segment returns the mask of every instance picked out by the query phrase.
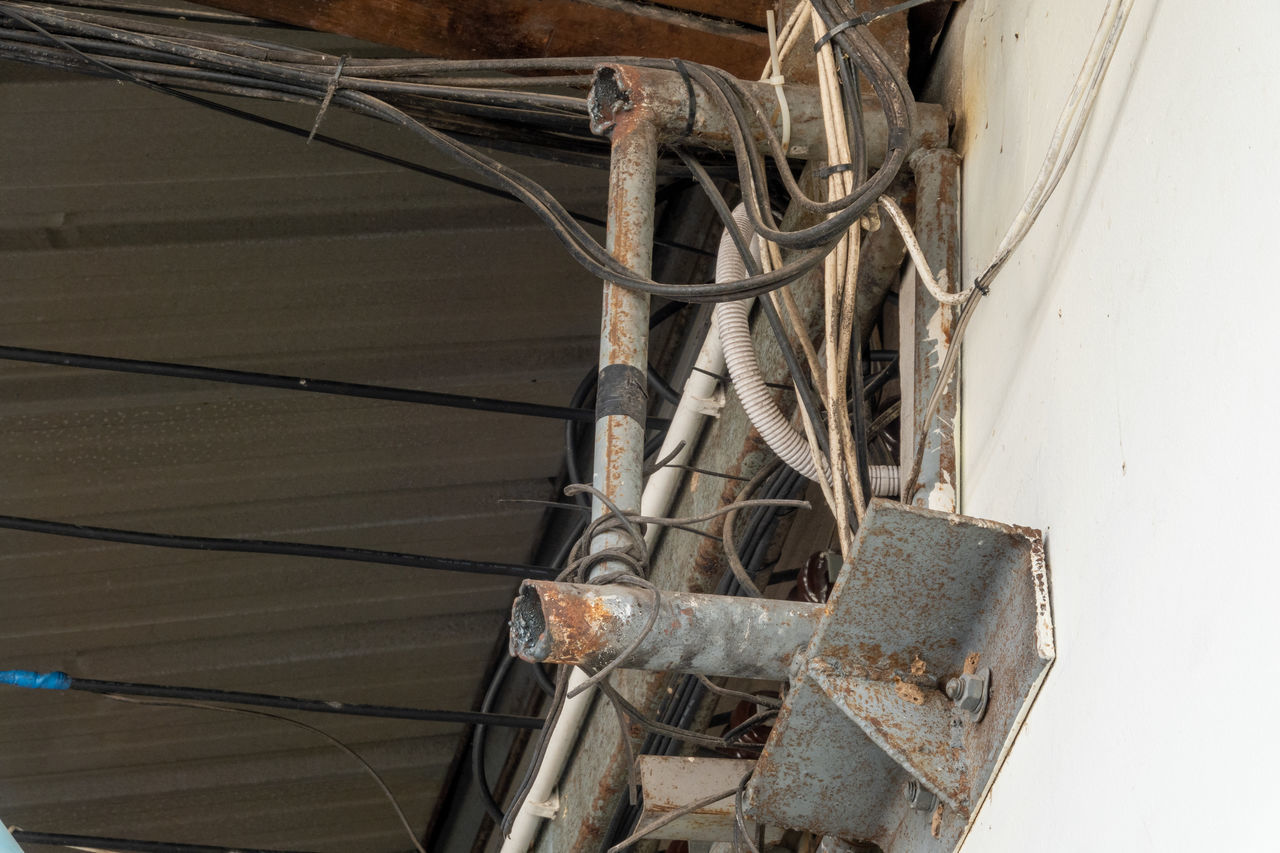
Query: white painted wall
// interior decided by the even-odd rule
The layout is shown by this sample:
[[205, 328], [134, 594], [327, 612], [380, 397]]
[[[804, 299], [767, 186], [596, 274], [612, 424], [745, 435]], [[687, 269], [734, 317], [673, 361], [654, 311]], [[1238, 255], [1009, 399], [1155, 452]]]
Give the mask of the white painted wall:
[[[964, 850], [1280, 850], [1280, 831], [1271, 819], [1280, 807], [1276, 599], [1280, 590], [1275, 534], [1280, 531], [1277, 346], [1280, 245], [1280, 100], [1280, 3], [1138, 0], [1076, 159], [1038, 223], [997, 282], [968, 333], [963, 363], [962, 508], [965, 513], [1040, 527], [1047, 531], [1059, 657]], [[1103, 0], [967, 0], [967, 24], [950, 47], [962, 85], [960, 147], [964, 156], [965, 278], [970, 281], [987, 259], [1025, 194], [1104, 5]]]

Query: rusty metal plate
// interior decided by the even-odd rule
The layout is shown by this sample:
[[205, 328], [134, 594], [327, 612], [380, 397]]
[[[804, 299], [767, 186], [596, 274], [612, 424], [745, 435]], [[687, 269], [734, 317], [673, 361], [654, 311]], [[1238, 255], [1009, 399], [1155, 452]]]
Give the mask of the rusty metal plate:
[[[1041, 535], [1035, 530], [876, 500], [856, 539], [854, 556], [835, 585], [825, 617], [805, 653], [793, 666], [791, 690], [747, 792], [748, 814], [763, 821], [852, 840], [874, 842], [886, 851], [946, 851], [958, 846], [1054, 657], [1048, 576]], [[946, 680], [980, 668], [992, 671], [987, 710], [979, 723], [944, 695]], [[938, 807], [921, 811], [911, 808], [902, 790], [912, 780], [938, 797]]]

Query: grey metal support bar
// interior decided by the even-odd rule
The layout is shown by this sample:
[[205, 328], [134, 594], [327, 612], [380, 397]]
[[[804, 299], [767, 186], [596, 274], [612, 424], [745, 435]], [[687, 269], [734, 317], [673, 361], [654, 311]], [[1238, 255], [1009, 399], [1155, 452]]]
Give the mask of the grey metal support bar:
[[[957, 312], [949, 306], [942, 306], [914, 276], [909, 276], [900, 298], [901, 339], [904, 343], [900, 367], [903, 387], [902, 434], [903, 471], [909, 471], [920, 436], [924, 435], [925, 451], [917, 482], [903, 485], [906, 501], [912, 505], [954, 513], [958, 506], [958, 471], [956, 450], [957, 380], [953, 377], [950, 387], [945, 391], [933, 423], [924, 425], [921, 421], [949, 348]], [[935, 273], [948, 272], [948, 283], [953, 289], [960, 272], [960, 157], [949, 148], [919, 150], [909, 159], [916, 178], [916, 209], [915, 232], [929, 264]]]
[[[639, 511], [642, 489], [647, 383], [649, 296], [605, 280], [602, 316], [594, 454], [593, 485], [622, 511]], [[658, 141], [655, 126], [640, 114], [631, 114], [615, 123], [611, 134], [612, 152], [610, 172], [607, 247], [615, 259], [640, 276], [651, 276]], [[593, 539], [592, 552], [628, 546], [625, 533], [607, 530]], [[592, 577], [627, 568], [622, 562], [606, 561], [594, 566]], [[608, 510], [599, 497], [593, 499], [592, 518], [598, 518]]]
[[511, 652], [528, 661], [579, 664], [595, 669], [611, 662], [634, 645], [621, 664], [627, 668], [781, 680], [786, 678], [793, 657], [806, 646], [816, 629], [824, 611], [823, 605], [793, 601], [662, 591], [658, 597], [654, 619], [655, 597], [652, 591], [627, 585], [585, 585], [526, 580], [512, 608]]

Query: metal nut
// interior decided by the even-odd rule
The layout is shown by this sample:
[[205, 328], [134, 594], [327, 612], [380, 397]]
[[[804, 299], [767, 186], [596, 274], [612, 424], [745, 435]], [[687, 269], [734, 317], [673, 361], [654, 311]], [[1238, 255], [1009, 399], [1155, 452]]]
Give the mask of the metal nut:
[[946, 695], [955, 702], [960, 710], [973, 714], [979, 720], [984, 713], [987, 705], [990, 677], [990, 668], [979, 674], [963, 674], [948, 681], [946, 685]]
[[933, 810], [937, 803], [936, 795], [924, 787], [916, 780], [910, 780], [904, 788], [904, 794], [910, 806], [914, 810], [925, 812]]

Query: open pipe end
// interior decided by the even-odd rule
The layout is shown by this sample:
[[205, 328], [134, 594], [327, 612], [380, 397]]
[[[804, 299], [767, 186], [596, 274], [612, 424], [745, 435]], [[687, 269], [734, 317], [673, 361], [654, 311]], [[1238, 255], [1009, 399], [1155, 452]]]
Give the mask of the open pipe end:
[[513, 604], [510, 626], [510, 649], [512, 654], [528, 661], [580, 665], [602, 665], [628, 643], [623, 633], [633, 620], [628, 615], [634, 608], [632, 590], [533, 580], [525, 580]]
[[603, 65], [596, 69], [594, 79], [587, 99], [591, 131], [597, 135], [608, 135], [616, 123], [616, 114], [631, 109], [630, 97], [620, 78], [619, 70], [613, 66]]
[[526, 661], [537, 663], [545, 661], [550, 651], [551, 644], [541, 599], [535, 586], [526, 580], [521, 586], [513, 603], [510, 623], [509, 644], [510, 653]]

